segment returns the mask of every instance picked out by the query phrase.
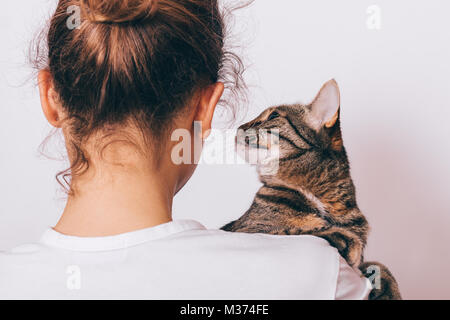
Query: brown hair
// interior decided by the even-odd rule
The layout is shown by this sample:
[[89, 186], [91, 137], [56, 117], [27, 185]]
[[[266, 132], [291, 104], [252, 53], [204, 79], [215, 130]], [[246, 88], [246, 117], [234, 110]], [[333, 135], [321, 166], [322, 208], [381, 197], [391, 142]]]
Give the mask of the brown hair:
[[[60, 0], [50, 22], [46, 42], [44, 65], [51, 72], [56, 90], [70, 122], [70, 149], [75, 155], [70, 168], [58, 175], [70, 186], [69, 178], [76, 173], [80, 174], [89, 167], [89, 157], [83, 149], [83, 143], [93, 134], [106, 128], [132, 120], [146, 136], [161, 137], [171, 125], [171, 121], [176, 114], [186, 109], [197, 91], [203, 87], [219, 81], [224, 82], [229, 95], [236, 97], [245, 86], [242, 80], [244, 69], [241, 60], [234, 54], [226, 50], [224, 18], [216, 0]], [[69, 28], [67, 23], [73, 5], [81, 11], [81, 24], [76, 28]], [[41, 60], [38, 68], [43, 69]]]

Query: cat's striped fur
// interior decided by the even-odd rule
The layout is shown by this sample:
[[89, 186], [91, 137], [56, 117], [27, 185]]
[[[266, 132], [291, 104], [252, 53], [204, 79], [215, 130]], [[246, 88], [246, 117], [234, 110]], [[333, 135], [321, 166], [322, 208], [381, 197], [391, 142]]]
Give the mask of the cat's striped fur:
[[[336, 82], [332, 80], [324, 85], [314, 101], [309, 105], [285, 105], [267, 109], [259, 117], [239, 128], [243, 130], [279, 130], [279, 154], [278, 171], [274, 174], [264, 174], [262, 168], [265, 164], [258, 164], [257, 168], [263, 185], [257, 193], [249, 210], [239, 219], [223, 227], [225, 231], [252, 233], [265, 233], [277, 235], [293, 235], [306, 234], [318, 236], [326, 239], [336, 248], [352, 267], [359, 268], [366, 276], [370, 266], [377, 266], [381, 272], [381, 288], [372, 290], [369, 299], [401, 299], [397, 284], [391, 273], [380, 263], [363, 263], [363, 251], [366, 244], [369, 227], [366, 219], [357, 206], [354, 185], [350, 175], [350, 166], [342, 140], [339, 112], [340, 106], [340, 93]], [[237, 147], [244, 154], [258, 147], [270, 148], [266, 140], [257, 137], [258, 144], [252, 145], [248, 139], [237, 139]]]

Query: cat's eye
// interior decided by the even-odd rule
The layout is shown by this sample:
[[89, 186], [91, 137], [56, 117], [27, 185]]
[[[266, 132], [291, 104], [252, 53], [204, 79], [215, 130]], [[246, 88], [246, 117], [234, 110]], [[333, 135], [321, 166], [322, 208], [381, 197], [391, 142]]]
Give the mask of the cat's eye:
[[280, 115], [277, 111], [273, 111], [275, 112], [272, 112], [269, 116], [267, 120], [269, 120], [267, 121], [273, 120], [280, 117]]

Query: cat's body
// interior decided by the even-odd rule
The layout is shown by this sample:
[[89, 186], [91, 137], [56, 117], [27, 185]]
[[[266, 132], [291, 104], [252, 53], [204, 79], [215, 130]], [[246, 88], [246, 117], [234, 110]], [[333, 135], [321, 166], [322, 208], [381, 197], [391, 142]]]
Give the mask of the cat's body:
[[[254, 120], [240, 127], [244, 132], [244, 139], [237, 138], [237, 147], [247, 158], [249, 153], [262, 147], [267, 150], [275, 147], [269, 138], [277, 135], [278, 143], [277, 157], [267, 162], [258, 163], [258, 171], [263, 185], [257, 193], [251, 207], [241, 218], [226, 225], [221, 229], [232, 232], [263, 233], [278, 235], [293, 235], [308, 234], [324, 238], [337, 249], [352, 267], [358, 268], [367, 276], [380, 271], [381, 281], [374, 281], [381, 286], [371, 291], [369, 299], [401, 299], [397, 284], [391, 273], [382, 264], [363, 262], [363, 252], [366, 244], [369, 227], [366, 219], [357, 206], [354, 185], [350, 175], [350, 167], [342, 140], [339, 115], [340, 95], [337, 83], [333, 80], [325, 84], [314, 101], [309, 105], [291, 105], [269, 108]], [[248, 137], [250, 130], [257, 143], [253, 145]], [[267, 132], [264, 136], [258, 134], [259, 130]], [[277, 170], [269, 170], [275, 163]], [[275, 135], [274, 130], [279, 130]]]

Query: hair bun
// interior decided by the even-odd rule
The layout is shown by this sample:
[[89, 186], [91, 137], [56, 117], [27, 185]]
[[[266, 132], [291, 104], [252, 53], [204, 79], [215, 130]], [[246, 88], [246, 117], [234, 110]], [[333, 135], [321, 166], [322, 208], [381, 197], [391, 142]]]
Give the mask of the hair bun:
[[140, 20], [145, 20], [151, 18], [157, 10], [157, 0], [80, 0], [81, 9], [88, 20], [101, 23], [121, 23]]

